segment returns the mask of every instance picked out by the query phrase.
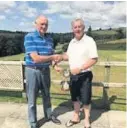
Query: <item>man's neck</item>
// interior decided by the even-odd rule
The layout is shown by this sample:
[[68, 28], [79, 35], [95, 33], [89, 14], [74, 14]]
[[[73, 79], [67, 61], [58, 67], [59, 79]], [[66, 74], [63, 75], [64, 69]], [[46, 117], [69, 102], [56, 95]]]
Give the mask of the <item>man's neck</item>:
[[85, 33], [85, 31], [80, 38], [76, 38], [75, 36], [76, 40], [80, 41], [83, 37]]

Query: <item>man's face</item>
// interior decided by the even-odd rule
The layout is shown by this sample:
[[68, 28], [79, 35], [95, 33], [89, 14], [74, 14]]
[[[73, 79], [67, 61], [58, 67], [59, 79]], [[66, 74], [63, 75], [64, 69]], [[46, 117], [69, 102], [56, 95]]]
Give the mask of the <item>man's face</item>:
[[82, 23], [80, 22], [82, 21], [75, 21], [72, 26], [72, 28], [75, 38], [79, 40], [81, 39], [84, 33], [84, 27]]
[[39, 34], [43, 34], [41, 35], [45, 34], [48, 28], [48, 20], [46, 18], [42, 17], [40, 17], [36, 22], [36, 26], [37, 30], [41, 33]]

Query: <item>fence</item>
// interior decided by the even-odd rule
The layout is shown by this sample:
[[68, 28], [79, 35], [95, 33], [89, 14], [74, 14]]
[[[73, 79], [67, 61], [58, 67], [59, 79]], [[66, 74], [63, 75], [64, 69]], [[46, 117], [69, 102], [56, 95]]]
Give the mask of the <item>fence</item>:
[[[126, 84], [125, 79], [126, 81], [126, 71], [125, 71], [126, 62], [113, 62], [109, 61], [111, 62], [98, 62], [93, 68], [93, 74], [95, 74], [94, 76], [93, 85], [97, 86], [112, 87], [124, 87]], [[20, 91], [24, 90], [24, 62], [22, 61], [0, 61], [0, 90], [20, 90]], [[119, 78], [118, 77], [122, 76], [122, 78], [124, 82], [110, 82], [110, 78], [112, 74], [113, 75], [111, 72], [111, 67], [124, 67], [125, 69], [123, 69], [124, 73], [118, 75], [121, 75], [119, 76], [115, 73], [116, 76], [114, 76], [116, 80], [115, 81]], [[69, 63], [63, 62], [65, 63], [61, 63], [61, 65], [66, 65]], [[100, 71], [99, 73], [97, 67], [99, 67]], [[103, 69], [103, 70], [101, 69], [102, 67]], [[119, 74], [121, 72], [120, 70]], [[94, 70], [95, 69], [97, 70]]]
[[[101, 107], [102, 108], [104, 108], [109, 109], [108, 96], [108, 88], [111, 87], [125, 87], [126, 83], [126, 72], [125, 68], [126, 66], [126, 62], [98, 62], [93, 68], [93, 72], [94, 76], [93, 83], [94, 86], [99, 86], [103, 87], [102, 96], [103, 101]], [[25, 88], [24, 69], [25, 66], [23, 61], [0, 61], [0, 90], [5, 90], [18, 91], [22, 91], [23, 96], [27, 96], [26, 95], [24, 92]], [[60, 83], [62, 81], [60, 80], [56, 80], [52, 79], [52, 82], [56, 82]], [[118, 68], [118, 67], [123, 68], [117, 71], [112, 69], [114, 68]], [[68, 63], [66, 62], [64, 62], [60, 64], [62, 65], [60, 66], [64, 65], [68, 65]], [[114, 77], [111, 76], [115, 75], [114, 76]], [[95, 107], [98, 108], [98, 106]], [[120, 80], [122, 81], [119, 81]]]
[[0, 90], [13, 90], [20, 91], [24, 89], [24, 85], [23, 74], [23, 69], [22, 67], [23, 63], [19, 61], [0, 61]]

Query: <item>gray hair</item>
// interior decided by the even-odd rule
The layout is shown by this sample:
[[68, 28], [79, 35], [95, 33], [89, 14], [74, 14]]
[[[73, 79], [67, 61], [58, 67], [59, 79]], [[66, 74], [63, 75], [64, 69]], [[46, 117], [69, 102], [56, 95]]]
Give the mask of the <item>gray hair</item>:
[[71, 23], [72, 27], [74, 23], [74, 22], [79, 21], [80, 21], [83, 27], [85, 28], [84, 20], [81, 18], [76, 18], [78, 19], [74, 19]]

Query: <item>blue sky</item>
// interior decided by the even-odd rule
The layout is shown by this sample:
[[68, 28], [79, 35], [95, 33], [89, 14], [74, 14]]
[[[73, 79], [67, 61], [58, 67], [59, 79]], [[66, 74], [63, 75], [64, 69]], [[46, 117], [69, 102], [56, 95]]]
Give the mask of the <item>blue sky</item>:
[[34, 21], [38, 15], [44, 15], [48, 17], [49, 21], [49, 25], [48, 32], [58, 32], [62, 33], [67, 32], [71, 32], [71, 21], [75, 18], [83, 18], [85, 22], [86, 27], [86, 31], [91, 24], [92, 28], [92, 29], [96, 29], [101, 28], [103, 29], [111, 27], [113, 28], [120, 27], [125, 27], [126, 25], [126, 2], [122, 1], [118, 2], [108, 1], [109, 2], [103, 1], [89, 1], [91, 2], [85, 1], [79, 1], [81, 2], [75, 1], [46, 1], [0, 1], [0, 30], [23, 31], [30, 31], [34, 30]]

